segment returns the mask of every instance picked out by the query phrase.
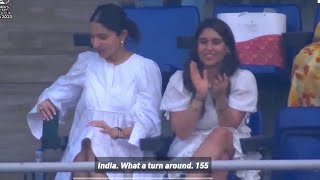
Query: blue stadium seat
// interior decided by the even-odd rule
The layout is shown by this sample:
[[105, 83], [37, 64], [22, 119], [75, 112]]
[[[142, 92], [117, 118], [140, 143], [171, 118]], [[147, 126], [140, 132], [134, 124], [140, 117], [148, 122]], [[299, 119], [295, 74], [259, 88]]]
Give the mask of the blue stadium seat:
[[[125, 10], [128, 16], [138, 24], [142, 36], [141, 41], [138, 45], [129, 41], [126, 45], [130, 50], [153, 60], [159, 65], [162, 76], [162, 92], [164, 92], [169, 79], [174, 72], [179, 69], [182, 69], [188, 57], [192, 41], [183, 40], [190, 38], [194, 34], [199, 23], [199, 14], [197, 8], [192, 6], [180, 6], [178, 7], [155, 7], [133, 8], [126, 8]], [[187, 48], [179, 48], [184, 45]]]
[[314, 29], [315, 29], [317, 25], [320, 20], [320, 8], [317, 8], [314, 19]]
[[[213, 12], [213, 16], [215, 17], [220, 13], [244, 12], [263, 12], [265, 8], [271, 8], [275, 10], [277, 12], [285, 14], [287, 18], [287, 32], [300, 32], [302, 28], [301, 17], [300, 9], [295, 5], [289, 4], [282, 4], [276, 5], [272, 4], [260, 5], [249, 5], [245, 4], [237, 5], [227, 5], [220, 4], [216, 5]], [[245, 69], [249, 70], [255, 74], [257, 76], [258, 75], [264, 76], [272, 74], [275, 75], [280, 76], [284, 76], [284, 81], [288, 80], [288, 74], [291, 70], [290, 69], [292, 68], [286, 70], [276, 66], [268, 65], [260, 66], [262, 65], [242, 65], [242, 68]], [[286, 53], [289, 61], [292, 57], [296, 54], [293, 54], [290, 51]]]
[[261, 153], [263, 159], [264, 157], [272, 151], [273, 139], [273, 138], [264, 134], [263, 123], [263, 117], [261, 111], [251, 114], [250, 119], [248, 125], [251, 129], [251, 133], [252, 137], [248, 138], [244, 138], [240, 139], [242, 150], [245, 153], [252, 151], [257, 151]]
[[127, 43], [126, 46], [133, 51], [144, 56], [152, 59], [157, 62], [161, 70], [166, 70], [171, 68], [182, 69], [189, 53], [189, 49], [182, 49], [178, 48], [178, 38], [185, 36], [193, 36], [199, 23], [199, 15], [196, 7], [188, 6], [184, 6], [182, 7], [174, 7], [170, 8], [162, 7], [129, 8], [125, 9], [128, 16], [138, 24], [142, 37], [141, 42], [137, 45], [133, 43]]
[[252, 131], [251, 130], [251, 135], [254, 136], [263, 135], [263, 121], [262, 112], [260, 111], [257, 112], [250, 115], [250, 120], [248, 124], [248, 125], [251, 129]]
[[[188, 57], [190, 48], [192, 47], [194, 41], [193, 36], [199, 23], [199, 14], [197, 8], [192, 6], [181, 6], [177, 7], [154, 7], [132, 8], [125, 8], [126, 14], [138, 24], [141, 35], [141, 40], [139, 44], [134, 43], [130, 38], [125, 44], [127, 48], [139, 54], [155, 61], [159, 66], [163, 77], [162, 86], [162, 90], [164, 91], [171, 75], [178, 69], [182, 69]], [[88, 33], [76, 33], [74, 36], [74, 46], [90, 46], [90, 38]]]
[[[320, 107], [290, 107], [282, 110], [279, 115], [278, 124], [275, 140], [275, 150], [273, 155], [274, 159], [320, 159], [320, 117], [319, 119], [320, 112]], [[289, 171], [274, 171], [272, 179], [277, 180], [279, 179], [284, 180], [320, 180], [320, 171], [308, 170], [299, 171], [295, 170]]]
[[[260, 149], [255, 147], [253, 148], [252, 149], [251, 144], [258, 145], [257, 143], [251, 141], [254, 141], [254, 137], [262, 136], [263, 134], [263, 120], [261, 111], [259, 111], [250, 115], [250, 119], [248, 125], [251, 129], [251, 136], [252, 134], [253, 138], [247, 138], [241, 139], [241, 144], [243, 152], [247, 152], [253, 150], [258, 150]], [[228, 180], [236, 180], [240, 179], [234, 174], [236, 173], [229, 173]], [[250, 140], [252, 143], [249, 144]]]

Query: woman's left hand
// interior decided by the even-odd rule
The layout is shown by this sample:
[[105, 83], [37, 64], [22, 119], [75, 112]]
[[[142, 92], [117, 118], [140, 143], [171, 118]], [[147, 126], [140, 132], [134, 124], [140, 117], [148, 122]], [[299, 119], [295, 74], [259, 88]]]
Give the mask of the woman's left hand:
[[117, 138], [119, 136], [118, 132], [119, 133], [117, 129], [116, 128], [112, 128], [107, 125], [104, 121], [100, 120], [101, 121], [97, 120], [93, 120], [89, 122], [88, 125], [89, 126], [101, 128], [101, 130], [100, 130], [102, 133], [110, 135], [113, 139]]
[[224, 75], [218, 75], [214, 81], [211, 84], [210, 92], [212, 96], [216, 99], [217, 99], [228, 96], [227, 95], [227, 88], [229, 83], [229, 79], [226, 74], [222, 74]]

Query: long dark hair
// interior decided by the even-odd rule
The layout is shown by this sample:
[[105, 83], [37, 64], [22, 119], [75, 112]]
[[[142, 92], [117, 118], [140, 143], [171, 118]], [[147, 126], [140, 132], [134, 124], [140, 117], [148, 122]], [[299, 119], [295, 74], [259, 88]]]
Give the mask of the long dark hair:
[[120, 35], [123, 30], [127, 30], [129, 35], [134, 41], [139, 42], [140, 40], [140, 33], [138, 27], [135, 22], [128, 18], [126, 14], [122, 8], [114, 4], [110, 3], [111, 4], [100, 5], [96, 8], [90, 19], [90, 22], [96, 22], [101, 24], [105, 27], [113, 31], [118, 35]]
[[204, 68], [204, 65], [200, 59], [198, 53], [198, 38], [205, 28], [211, 28], [215, 31], [222, 37], [224, 42], [228, 48], [230, 52], [226, 54], [224, 58], [220, 67], [219, 73], [222, 74], [224, 73], [229, 77], [233, 75], [239, 67], [240, 63], [238, 55], [236, 49], [234, 36], [229, 26], [223, 21], [217, 18], [208, 18], [210, 19], [205, 19], [199, 26], [194, 36], [195, 40], [194, 42], [195, 42], [194, 46], [191, 51], [190, 54], [189, 58], [185, 65], [183, 73], [183, 82], [186, 89], [194, 94], [195, 92], [195, 88], [193, 84], [191, 79], [190, 68], [190, 63], [191, 61], [195, 61], [198, 67], [200, 72], [203, 72]]

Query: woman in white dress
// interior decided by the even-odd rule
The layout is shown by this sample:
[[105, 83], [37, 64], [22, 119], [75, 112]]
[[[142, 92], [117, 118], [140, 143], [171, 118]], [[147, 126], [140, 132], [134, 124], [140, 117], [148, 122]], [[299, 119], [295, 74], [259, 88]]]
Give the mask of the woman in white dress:
[[[112, 4], [98, 6], [90, 19], [90, 25], [91, 43], [96, 52], [89, 51], [79, 54], [78, 59], [66, 75], [62, 76], [41, 94], [37, 104], [26, 117], [33, 135], [37, 138], [41, 138], [43, 120], [50, 120], [56, 113], [56, 107], [59, 111], [61, 121], [69, 108], [76, 107], [74, 119], [69, 138], [69, 142], [62, 159], [63, 162], [94, 161], [96, 157], [142, 157], [143, 153], [139, 147], [139, 139], [147, 137], [160, 135], [160, 124], [159, 111], [161, 100], [161, 75], [157, 64], [151, 60], [129, 51], [123, 46], [128, 36], [137, 41], [139, 40], [139, 32], [135, 23], [129, 19], [121, 8]], [[110, 179], [123, 177], [123, 173], [99, 173], [77, 172], [72, 174], [75, 177], [106, 177]], [[71, 176], [70, 172], [57, 173], [56, 180], [69, 180]]]
[[[215, 18], [213, 19], [207, 19], [199, 26], [195, 35], [196, 43], [195, 47], [191, 52], [190, 60], [183, 71], [178, 71], [171, 77], [165, 92], [161, 105], [161, 109], [167, 111], [171, 121], [172, 127], [176, 135], [174, 140], [169, 149], [168, 157], [209, 157], [213, 160], [246, 159], [246, 156], [242, 152], [239, 139], [241, 138], [250, 137], [250, 129], [246, 124], [250, 114], [256, 111], [257, 99], [257, 89], [255, 77], [251, 72], [239, 69], [239, 61], [236, 50], [234, 37], [228, 25], [221, 20]], [[212, 174], [188, 174], [188, 177], [210, 176], [215, 180], [225, 180], [227, 177], [227, 171], [213, 171]], [[259, 179], [258, 171], [238, 171], [237, 174], [241, 179]]]

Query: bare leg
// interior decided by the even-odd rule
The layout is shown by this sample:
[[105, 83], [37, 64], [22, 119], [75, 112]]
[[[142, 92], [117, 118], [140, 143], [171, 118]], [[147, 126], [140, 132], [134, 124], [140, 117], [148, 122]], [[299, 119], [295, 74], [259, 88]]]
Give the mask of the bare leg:
[[[227, 180], [228, 172], [229, 171], [225, 171], [221, 170], [223, 171], [214, 171], [211, 175], [213, 180]], [[230, 160], [229, 155], [226, 153], [225, 153], [220, 160]]]
[[[95, 161], [96, 157], [92, 149], [91, 142], [89, 139], [88, 144], [88, 149], [87, 153], [88, 161]], [[103, 178], [107, 180], [108, 178], [108, 177], [105, 173], [101, 173], [92, 172], [88, 173], [91, 175], [88, 177], [96, 177]]]
[[[226, 128], [225, 128], [220, 127], [215, 129], [209, 134], [207, 138], [200, 146], [195, 152], [192, 157], [211, 157], [213, 161], [214, 160], [225, 160], [230, 159], [233, 157], [234, 153], [233, 140], [233, 136], [231, 132]], [[215, 171], [210, 175], [215, 178], [213, 179], [216, 180], [226, 180], [227, 178], [228, 171]], [[209, 174], [201, 173], [196, 173], [194, 174], [188, 174], [188, 177], [206, 177], [210, 176]]]
[[[85, 139], [82, 141], [82, 145], [81, 150], [76, 156], [73, 161], [74, 162], [79, 162], [88, 161], [87, 154], [87, 140], [89, 139]], [[72, 175], [72, 177], [89, 177], [89, 173], [87, 172], [73, 172]]]

